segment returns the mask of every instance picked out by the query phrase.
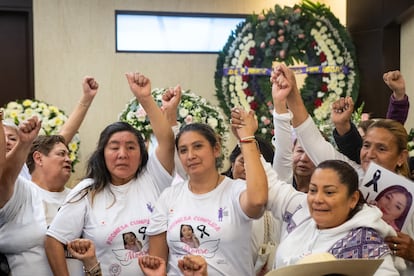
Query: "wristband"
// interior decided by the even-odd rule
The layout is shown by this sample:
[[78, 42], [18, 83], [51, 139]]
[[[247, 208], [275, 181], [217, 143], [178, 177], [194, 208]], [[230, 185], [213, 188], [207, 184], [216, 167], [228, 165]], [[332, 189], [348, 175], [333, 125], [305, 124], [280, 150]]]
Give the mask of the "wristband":
[[259, 145], [256, 139], [255, 138], [251, 138], [249, 139], [239, 140], [239, 142], [237, 143], [240, 149], [241, 147], [241, 145], [251, 143], [255, 143], [258, 150], [260, 151]]
[[240, 138], [239, 142], [241, 143], [250, 142], [253, 140], [255, 140], [255, 136], [249, 136], [241, 138]]
[[100, 262], [97, 262], [91, 269], [87, 270], [85, 269], [87, 268], [83, 267], [85, 275], [88, 276], [101, 276], [102, 274], [100, 264]]

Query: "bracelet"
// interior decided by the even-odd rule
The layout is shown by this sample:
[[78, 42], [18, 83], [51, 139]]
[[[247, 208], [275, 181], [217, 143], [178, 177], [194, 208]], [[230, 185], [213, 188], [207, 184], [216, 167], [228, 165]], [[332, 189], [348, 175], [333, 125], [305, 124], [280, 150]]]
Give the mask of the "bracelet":
[[85, 269], [87, 268], [83, 267], [84, 272], [86, 276], [101, 276], [102, 274], [100, 264], [100, 262], [97, 262], [91, 269], [87, 270]]
[[236, 144], [238, 144], [239, 148], [241, 148], [241, 145], [249, 143], [255, 143], [258, 150], [259, 149], [260, 151], [259, 145], [256, 139], [254, 138], [249, 138], [251, 139], [239, 140], [240, 141]]
[[90, 104], [86, 104], [81, 102], [82, 101], [79, 101], [79, 105], [80, 105], [87, 108], [91, 105]]
[[255, 136], [248, 136], [246, 137], [240, 138], [239, 142], [241, 143], [250, 142], [251, 142], [251, 141], [256, 139]]

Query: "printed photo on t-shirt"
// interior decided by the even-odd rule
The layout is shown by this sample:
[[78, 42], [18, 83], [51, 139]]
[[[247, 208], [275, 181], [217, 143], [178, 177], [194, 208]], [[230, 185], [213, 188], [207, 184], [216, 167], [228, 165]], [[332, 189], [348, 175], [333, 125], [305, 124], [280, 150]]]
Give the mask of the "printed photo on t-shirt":
[[180, 228], [180, 240], [188, 245], [189, 247], [194, 248], [198, 248], [200, 245], [200, 243], [197, 237], [195, 236], [194, 231], [192, 226], [187, 224], [182, 224]]
[[138, 240], [136, 235], [132, 232], [127, 232], [122, 234], [123, 238], [124, 246], [125, 249], [135, 251], [133, 252], [137, 252], [141, 251], [142, 247], [142, 243]]

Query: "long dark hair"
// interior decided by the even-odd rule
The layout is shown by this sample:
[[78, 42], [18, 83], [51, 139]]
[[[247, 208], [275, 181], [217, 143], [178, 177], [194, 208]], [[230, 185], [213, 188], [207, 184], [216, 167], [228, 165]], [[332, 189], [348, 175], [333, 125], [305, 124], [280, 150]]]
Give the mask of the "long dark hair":
[[[179, 132], [176, 137], [175, 142], [176, 149], [178, 150], [178, 144], [181, 137], [183, 133], [188, 132], [196, 132], [203, 136], [209, 143], [213, 149], [216, 145], [219, 145], [221, 150], [221, 138], [208, 124], [200, 123], [190, 123], [192, 124], [188, 124], [181, 127]], [[220, 167], [222, 163], [222, 157], [218, 157], [217, 159], [216, 157], [216, 168]]]
[[405, 221], [409, 211], [412, 204], [413, 198], [411, 193], [404, 187], [400, 185], [392, 185], [383, 190], [376, 196], [375, 201], [377, 201], [387, 194], [392, 193], [399, 193], [403, 194], [406, 198], [407, 200], [407, 204], [404, 209], [403, 213], [396, 219], [395, 218], [395, 223], [398, 228], [401, 229]]
[[93, 184], [81, 191], [83, 197], [89, 192], [91, 192], [92, 202], [95, 194], [103, 190], [106, 185], [111, 181], [111, 175], [107, 167], [105, 162], [104, 151], [107, 144], [109, 140], [113, 134], [118, 132], [127, 131], [133, 134], [137, 139], [139, 146], [141, 154], [140, 153], [141, 159], [140, 165], [138, 168], [135, 175], [137, 176], [145, 167], [148, 161], [148, 151], [147, 153], [145, 142], [141, 133], [129, 124], [125, 122], [116, 122], [109, 125], [101, 132], [97, 147], [88, 160], [86, 178], [90, 178], [93, 179]]
[[[272, 144], [263, 138], [260, 138], [262, 137], [256, 135], [255, 138], [257, 140], [259, 147], [261, 153], [266, 162], [273, 164], [274, 152], [274, 150]], [[232, 151], [229, 157], [229, 160], [231, 164], [229, 168], [221, 174], [227, 176], [231, 178], [233, 178], [233, 164], [238, 156], [241, 154], [241, 150], [239, 146], [237, 144]]]

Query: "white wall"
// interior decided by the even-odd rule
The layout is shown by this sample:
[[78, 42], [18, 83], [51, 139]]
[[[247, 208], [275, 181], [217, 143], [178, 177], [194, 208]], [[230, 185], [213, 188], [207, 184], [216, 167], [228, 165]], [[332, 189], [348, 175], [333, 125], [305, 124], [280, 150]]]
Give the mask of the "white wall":
[[[180, 83], [182, 87], [203, 96], [213, 103], [217, 103], [215, 96], [214, 76], [217, 54], [147, 54], [115, 53], [115, 10], [134, 10], [224, 13], [258, 13], [273, 7], [275, 3], [291, 6], [299, 1], [239, 0], [157, 0], [149, 1], [127, 0], [118, 1], [114, 0], [34, 0], [33, 8], [35, 76], [35, 98], [55, 105], [69, 113], [77, 103], [82, 92], [81, 83], [83, 76], [88, 75], [94, 76], [100, 84], [99, 91], [85, 121], [80, 129], [81, 143], [80, 153], [81, 163], [76, 166], [76, 172], [70, 181], [72, 186], [83, 174], [85, 161], [94, 149], [100, 132], [106, 125], [117, 120], [118, 115], [132, 95], [129, 90], [123, 72], [138, 70], [151, 77], [153, 87], [169, 87]], [[321, 1], [328, 4], [344, 25], [345, 24], [346, 0]]]

